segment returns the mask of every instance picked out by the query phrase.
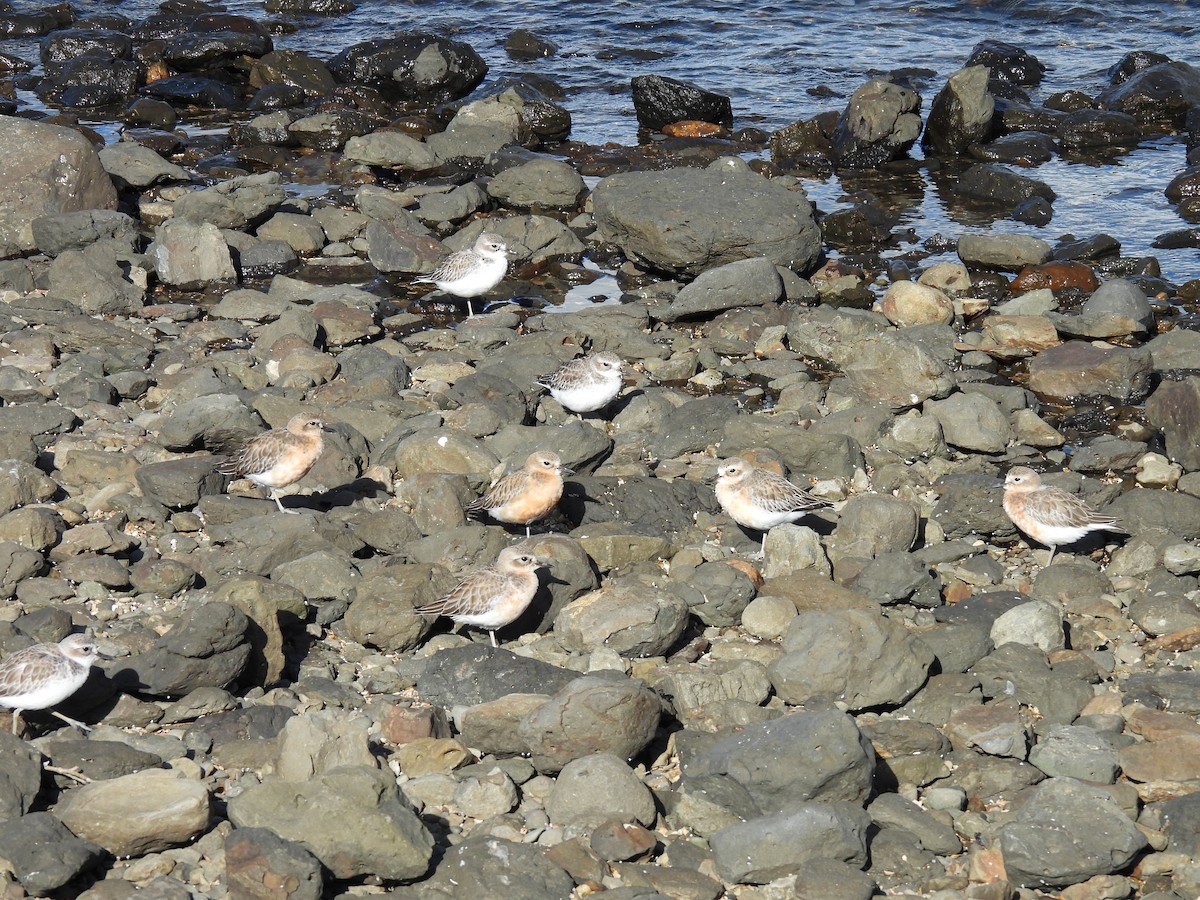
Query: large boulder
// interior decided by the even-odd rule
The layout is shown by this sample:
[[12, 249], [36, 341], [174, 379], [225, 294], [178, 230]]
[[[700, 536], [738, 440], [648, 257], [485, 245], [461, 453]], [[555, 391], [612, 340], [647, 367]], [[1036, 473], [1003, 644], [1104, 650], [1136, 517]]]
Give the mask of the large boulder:
[[73, 129], [0, 115], [0, 257], [10, 257], [35, 248], [32, 227], [33, 220], [41, 216], [92, 209], [115, 209], [117, 202], [116, 191], [95, 150], [85, 137]]
[[659, 172], [629, 172], [602, 179], [592, 195], [600, 239], [617, 245], [636, 264], [675, 275], [694, 277], [707, 269], [744, 259], [764, 257], [774, 264], [802, 271], [811, 267], [821, 251], [821, 237], [807, 196], [756, 174], [739, 161], [720, 160], [703, 170], [680, 168]]

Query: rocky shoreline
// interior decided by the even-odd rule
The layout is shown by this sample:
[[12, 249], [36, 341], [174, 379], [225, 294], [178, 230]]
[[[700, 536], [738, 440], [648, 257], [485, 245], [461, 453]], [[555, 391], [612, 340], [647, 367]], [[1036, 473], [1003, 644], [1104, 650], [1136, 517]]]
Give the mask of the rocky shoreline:
[[[647, 142], [628, 148], [570, 143], [570, 113], [550, 82], [513, 79], [480, 97], [486, 66], [467, 43], [414, 33], [352, 46], [330, 61], [272, 47], [271, 24], [186, 2], [139, 23], [108, 15], [75, 22], [67, 6], [0, 15], [0, 32], [42, 39], [43, 74], [2, 59], [9, 99], [0, 120], [0, 654], [88, 628], [111, 657], [61, 710], [94, 726], [84, 734], [34, 711], [21, 737], [0, 726], [0, 882], [5, 897], [437, 897], [790, 898], [1188, 898], [1200, 895], [1200, 683], [1195, 672], [1200, 643], [1200, 334], [1185, 327], [1200, 281], [1168, 283], [1153, 257], [1122, 256], [1118, 222], [1052, 244], [1005, 230], [1004, 221], [1051, 222], [1055, 195], [1035, 172], [1052, 155], [1102, 159], [1154, 134], [1186, 135], [1191, 166], [1160, 188], [1190, 222], [1200, 186], [1200, 70], [1143, 52], [1112, 63], [1110, 91], [1028, 100], [1042, 67], [1020, 48], [986, 41], [933, 99], [904, 83], [871, 79], [840, 110], [770, 133], [734, 126], [728, 97], [652, 75], [630, 89]], [[530, 610], [490, 642], [415, 613], [525, 534], [467, 519], [466, 505], [534, 450], [551, 450], [573, 471], [557, 510], [526, 543], [548, 567]], [[1002, 511], [1000, 479], [1025, 464], [1117, 518], [1128, 532], [1059, 551], [1048, 568]], [[710, 483], [721, 460], [740, 453], [788, 474], [832, 507], [769, 531], [764, 548], [720, 510]], [[305, 412], [329, 425], [321, 458], [284, 500], [294, 516], [216, 470], [245, 440]], [[888, 258], [917, 140], [939, 189], [996, 220], [988, 231], [921, 235], [922, 251]], [[502, 237], [513, 257], [485, 315], [411, 282], [486, 230]], [[579, 417], [561, 408], [536, 381], [585, 350], [613, 350], [625, 362], [626, 389], [607, 412]], [[824, 215], [804, 195], [804, 178], [832, 170], [863, 175], [852, 205]], [[583, 257], [616, 271], [622, 302], [558, 313], [564, 294], [599, 277]], [[270, 15], [337, 14], [344, 3], [266, 3]], [[512, 58], [554, 55], [546, 37], [514, 31]], [[122, 141], [108, 144], [76, 120], [122, 122]], [[18, 89], [64, 111], [41, 117], [20, 106]], [[1196, 246], [1195, 229], [1180, 229], [1161, 246]]]

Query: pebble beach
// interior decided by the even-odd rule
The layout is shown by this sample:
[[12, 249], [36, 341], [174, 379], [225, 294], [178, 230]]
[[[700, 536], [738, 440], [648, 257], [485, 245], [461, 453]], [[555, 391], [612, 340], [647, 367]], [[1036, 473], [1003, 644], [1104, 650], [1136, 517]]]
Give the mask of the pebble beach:
[[[1200, 318], [1200, 67], [1145, 47], [1058, 69], [1006, 33], [900, 60], [809, 89], [813, 112], [787, 120], [749, 94], [615, 36], [594, 58], [639, 69], [607, 94], [628, 127], [607, 137], [603, 111], [579, 112], [583, 77], [565, 37], [520, 9], [501, 31], [390, 26], [319, 52], [300, 39], [357, 19], [348, 0], [279, 0], [226, 7], [173, 0], [153, 10], [61, 5], [1, 10], [0, 106], [0, 659], [86, 631], [101, 654], [84, 685], [53, 708], [91, 730], [30, 707], [13, 726], [0, 707], [0, 897], [320, 900], [387, 894], [404, 898], [854, 900], [858, 898], [1184, 900], [1200, 896]], [[759, 531], [713, 487], [735, 456], [796, 507]], [[1069, 493], [1055, 502], [1095, 529], [1047, 531], [1004, 510], [1008, 472]], [[571, 410], [552, 373], [590, 353], [621, 369], [621, 388]], [[428, 282], [448, 256], [481, 247], [508, 260], [503, 279]], [[1124, 166], [1144, 209], [1128, 218], [1096, 185]], [[273, 468], [292, 422], [296, 464]]]

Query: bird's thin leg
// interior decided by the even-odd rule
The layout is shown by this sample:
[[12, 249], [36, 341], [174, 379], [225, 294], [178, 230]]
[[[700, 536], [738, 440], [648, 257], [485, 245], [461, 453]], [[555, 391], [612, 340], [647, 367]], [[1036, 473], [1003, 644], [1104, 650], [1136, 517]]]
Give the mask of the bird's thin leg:
[[91, 727], [60, 712], [52, 710], [52, 714], [70, 725], [78, 728], [85, 732], [91, 732], [92, 728]]
[[1056, 550], [1056, 545], [1049, 545], [1049, 553], [1045, 567], [1049, 567], [1054, 557]]
[[11, 713], [11, 718], [12, 734], [17, 736], [18, 730], [18, 726], [20, 719], [21, 709], [13, 709]]
[[276, 492], [272, 489], [270, 493], [272, 498], [276, 503], [278, 508], [282, 513], [289, 514], [299, 514], [299, 510], [291, 510], [284, 507], [283, 506], [279, 497]]
[[467, 300], [468, 318], [473, 317], [473, 311], [472, 302], [469, 298]]
[[526, 527], [527, 538], [531, 538], [531, 528], [530, 524], [527, 524]]
[[491, 644], [494, 648], [498, 648], [498, 646], [495, 635], [495, 630], [489, 631], [491, 640]]

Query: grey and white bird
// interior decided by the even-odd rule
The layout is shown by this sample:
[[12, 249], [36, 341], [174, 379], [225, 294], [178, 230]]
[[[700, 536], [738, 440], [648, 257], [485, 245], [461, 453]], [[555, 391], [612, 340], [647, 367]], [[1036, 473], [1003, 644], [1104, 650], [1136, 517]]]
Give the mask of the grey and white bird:
[[796, 522], [813, 510], [828, 505], [826, 501], [802, 489], [775, 472], [754, 466], [751, 462], [740, 457], [731, 457], [718, 468], [718, 478], [715, 490], [718, 501], [725, 512], [738, 524], [763, 533], [761, 552], [765, 553], [766, 531], [785, 522]]
[[610, 351], [599, 351], [569, 361], [554, 372], [538, 380], [539, 385], [548, 389], [552, 397], [565, 408], [573, 412], [582, 414], [596, 411], [606, 406], [615, 399], [622, 387], [622, 361], [618, 355]]
[[441, 260], [430, 274], [414, 279], [414, 283], [433, 283], [439, 290], [467, 300], [468, 316], [474, 316], [470, 299], [486, 293], [499, 284], [507, 272], [508, 265], [507, 248], [502, 238], [493, 232], [481, 232], [471, 248], [453, 252]]
[[[16, 735], [21, 713], [26, 710], [40, 710], [49, 708], [68, 698], [83, 686], [98, 655], [94, 638], [85, 634], [73, 634], [56, 643], [40, 643], [15, 652], [0, 662], [0, 705], [12, 710], [12, 733]], [[83, 730], [90, 730], [87, 726], [56, 711], [52, 711], [53, 715]]]

